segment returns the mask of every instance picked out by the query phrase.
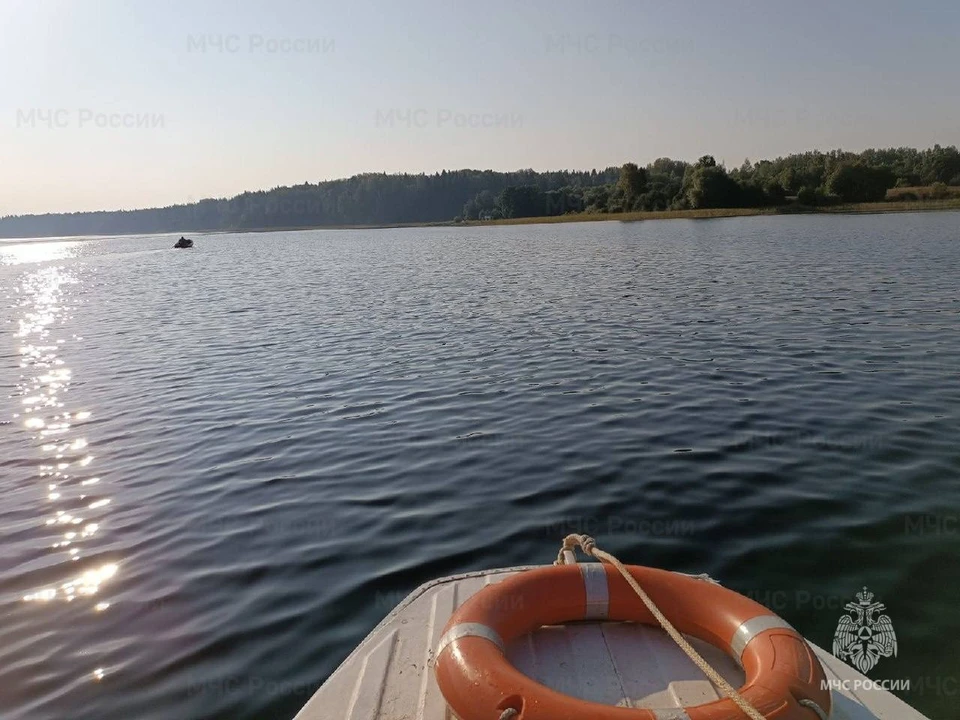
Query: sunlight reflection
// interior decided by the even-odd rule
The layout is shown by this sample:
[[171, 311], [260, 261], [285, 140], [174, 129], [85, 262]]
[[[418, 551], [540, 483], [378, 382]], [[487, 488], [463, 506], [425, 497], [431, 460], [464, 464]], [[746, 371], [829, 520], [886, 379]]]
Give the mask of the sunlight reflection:
[[75, 248], [79, 245], [79, 241], [32, 241], [28, 242], [0, 244], [0, 263], [7, 265], [17, 265], [27, 263], [53, 261], [66, 259], [75, 256]]
[[[18, 386], [21, 412], [13, 416], [35, 443], [41, 454], [35, 470], [41, 483], [37, 497], [43, 509], [44, 545], [60, 557], [63, 579], [52, 586], [38, 588], [22, 596], [25, 602], [71, 601], [95, 595], [117, 573], [118, 565], [110, 562], [78, 573], [77, 565], [88, 552], [88, 545], [102, 535], [103, 513], [112, 500], [90, 492], [101, 478], [88, 476], [87, 468], [95, 461], [86, 435], [77, 435], [74, 425], [92, 417], [89, 410], [65, 409], [63, 396], [73, 381], [73, 373], [60, 354], [82, 339], [77, 335], [67, 335], [63, 327], [70, 316], [70, 286], [78, 281], [66, 268], [48, 264], [24, 273], [12, 298], [19, 315], [15, 326], [22, 372]], [[0, 265], [52, 261], [71, 257], [77, 242], [32, 242], [15, 244], [0, 244]], [[110, 605], [100, 600], [94, 607], [100, 612]], [[85, 517], [72, 514], [81, 502]]]
[[99, 590], [101, 585], [112, 578], [116, 573], [118, 568], [116, 564], [109, 563], [85, 572], [71, 580], [63, 583], [58, 588], [45, 588], [33, 593], [23, 596], [23, 601], [40, 601], [45, 602], [60, 598], [71, 601], [78, 596], [90, 596], [96, 594]]

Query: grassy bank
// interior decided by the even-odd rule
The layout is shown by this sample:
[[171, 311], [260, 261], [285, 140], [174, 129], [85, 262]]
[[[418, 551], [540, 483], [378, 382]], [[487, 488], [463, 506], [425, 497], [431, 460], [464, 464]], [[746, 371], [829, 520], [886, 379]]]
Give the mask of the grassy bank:
[[960, 209], [960, 196], [937, 200], [907, 201], [890, 200], [881, 202], [847, 204], [819, 207], [786, 206], [782, 207], [707, 209], [615, 213], [573, 213], [557, 216], [515, 218], [484, 221], [466, 221], [459, 224], [466, 226], [509, 225], [605, 221], [618, 221], [625, 222], [647, 220], [676, 219], [702, 219], [753, 216], [762, 215], [831, 213], [838, 214], [855, 214], [930, 211]]
[[814, 209], [818, 212], [839, 213], [878, 213], [950, 210], [960, 209], [960, 196], [945, 199], [912, 201], [890, 200], [879, 202], [841, 205]]
[[506, 225], [552, 223], [608, 221], [632, 221], [666, 219], [702, 219], [777, 214], [777, 208], [723, 208], [719, 209], [705, 209], [627, 212], [621, 213], [572, 213], [555, 216], [512, 218], [484, 221], [466, 221], [459, 224], [472, 226], [481, 225]]
[[890, 188], [886, 194], [886, 200], [891, 201], [927, 201], [960, 198], [960, 186], [948, 186], [944, 185], [939, 187], [935, 186], [919, 186]]

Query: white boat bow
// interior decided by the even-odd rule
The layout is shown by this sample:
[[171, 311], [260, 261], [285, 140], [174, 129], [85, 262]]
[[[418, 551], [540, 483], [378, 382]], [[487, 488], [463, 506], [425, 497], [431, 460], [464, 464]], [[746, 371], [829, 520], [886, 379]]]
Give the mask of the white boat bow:
[[[480, 589], [531, 567], [518, 567], [457, 575], [428, 582], [409, 595], [371, 632], [309, 700], [294, 720], [455, 720], [440, 691], [433, 672], [434, 653], [445, 626], [455, 609]], [[543, 628], [508, 645], [507, 658], [526, 675], [559, 692], [603, 704], [656, 709], [658, 718], [684, 720], [682, 708], [718, 700], [720, 696], [703, 674], [661, 629], [645, 625], [619, 622], [581, 622]], [[929, 720], [890, 692], [873, 686], [864, 675], [810, 642], [820, 660], [834, 689], [831, 720]], [[744, 684], [744, 671], [729, 654], [707, 643], [687, 637], [700, 653], [735, 688]]]

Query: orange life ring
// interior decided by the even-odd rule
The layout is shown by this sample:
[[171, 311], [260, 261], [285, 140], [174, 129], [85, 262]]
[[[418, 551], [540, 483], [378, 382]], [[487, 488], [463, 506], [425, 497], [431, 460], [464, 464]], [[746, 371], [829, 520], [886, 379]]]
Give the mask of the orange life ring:
[[[629, 621], [657, 625], [654, 618], [615, 568], [598, 562], [548, 567], [521, 572], [500, 583], [487, 586], [464, 603], [450, 618], [435, 653], [435, 676], [445, 699], [459, 720], [496, 720], [509, 708], [516, 710], [515, 720], [654, 720], [668, 716], [662, 712], [604, 705], [561, 694], [534, 681], [512, 666], [505, 657], [505, 647], [513, 640], [540, 627], [582, 620]], [[744, 666], [746, 680], [739, 692], [766, 718], [773, 720], [816, 720], [819, 714], [813, 704], [829, 716], [832, 701], [821, 663], [801, 635], [765, 607], [733, 591], [701, 579], [647, 567], [629, 566], [628, 570], [679, 631], [725, 649]], [[732, 701], [726, 698], [684, 709], [686, 715], [669, 715], [691, 720], [730, 720], [746, 717]]]

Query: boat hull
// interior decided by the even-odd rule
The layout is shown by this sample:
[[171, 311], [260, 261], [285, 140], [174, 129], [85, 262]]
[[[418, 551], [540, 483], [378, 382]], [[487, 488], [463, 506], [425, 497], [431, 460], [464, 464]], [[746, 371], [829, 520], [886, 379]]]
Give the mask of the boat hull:
[[[530, 568], [509, 568], [446, 577], [423, 585], [398, 605], [364, 640], [309, 700], [294, 720], [453, 720], [438, 686], [433, 671], [434, 653], [444, 628], [455, 609], [483, 587]], [[661, 629], [633, 623], [589, 622], [543, 628], [516, 641], [506, 649], [510, 661], [525, 674], [555, 690], [587, 700], [613, 705], [662, 709], [666, 718], [670, 710], [718, 700], [716, 690]], [[929, 720], [886, 690], [870, 687], [863, 675], [812, 643], [831, 684], [834, 709], [830, 720]], [[743, 668], [725, 652], [696, 638], [690, 638], [695, 647], [736, 688], [744, 682]]]

